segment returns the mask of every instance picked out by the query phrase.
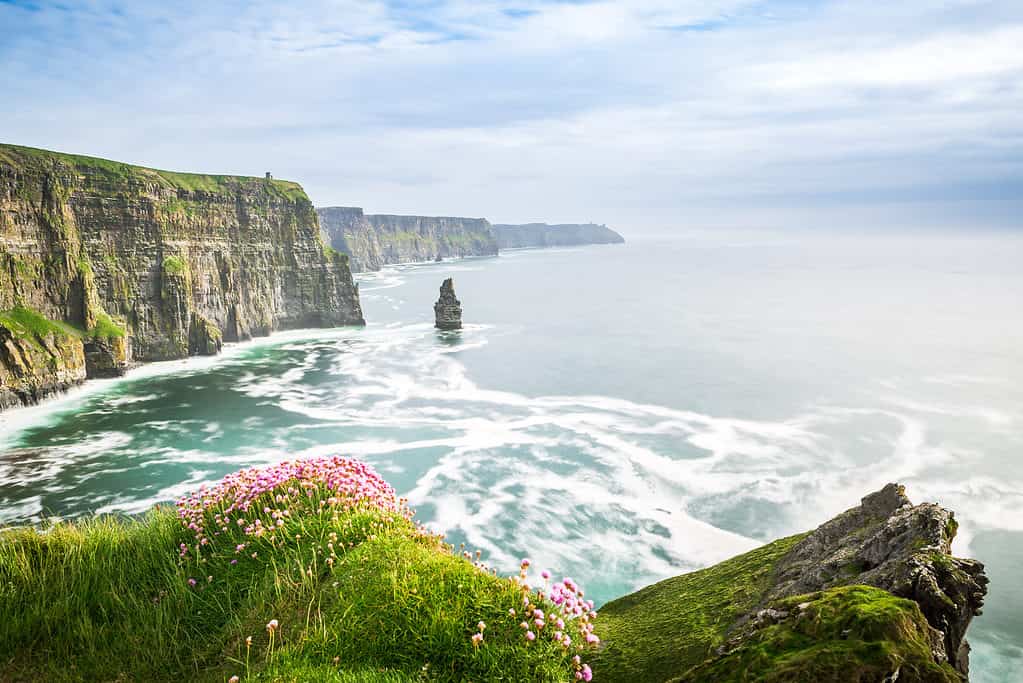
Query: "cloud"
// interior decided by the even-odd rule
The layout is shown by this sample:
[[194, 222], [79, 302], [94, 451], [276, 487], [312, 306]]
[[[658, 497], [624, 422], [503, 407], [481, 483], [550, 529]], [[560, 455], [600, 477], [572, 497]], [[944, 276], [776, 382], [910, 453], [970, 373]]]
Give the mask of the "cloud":
[[[886, 3], [846, 0], [565, 2], [317, 0], [301, 3], [244, 2], [0, 4], [0, 67], [8, 80], [0, 121], [6, 140], [172, 168], [260, 174], [265, 170], [301, 181], [318, 204], [358, 204], [374, 210], [484, 215], [498, 220], [591, 218], [651, 228], [684, 224], [691, 216], [756, 216], [757, 208], [799, 207], [906, 204], [907, 210], [975, 199], [1003, 207], [983, 212], [986, 219], [1019, 215], [1023, 146], [1023, 7], [1011, 0]], [[919, 211], [919, 220], [943, 211]]]

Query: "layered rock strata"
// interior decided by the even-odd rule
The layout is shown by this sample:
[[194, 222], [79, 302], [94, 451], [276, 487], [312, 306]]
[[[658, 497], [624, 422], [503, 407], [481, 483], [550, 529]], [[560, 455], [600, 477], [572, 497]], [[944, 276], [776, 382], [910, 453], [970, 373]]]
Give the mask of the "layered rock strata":
[[435, 318], [435, 327], [442, 330], [454, 330], [461, 329], [462, 325], [461, 317], [462, 311], [460, 302], [456, 297], [453, 286], [453, 280], [449, 278], [444, 280], [440, 288], [440, 296], [434, 306]]
[[480, 218], [438, 217], [365, 214], [361, 208], [349, 207], [326, 207], [317, 209], [324, 241], [334, 248], [350, 256], [353, 272], [378, 271], [383, 265], [435, 261], [453, 257], [493, 256], [498, 254], [498, 244], [488, 220]]
[[10, 348], [0, 360], [0, 393], [7, 403], [27, 403], [72, 384], [87, 376], [107, 376], [122, 372], [129, 362], [164, 360], [218, 352], [223, 342], [243, 340], [279, 329], [362, 324], [363, 315], [346, 256], [326, 247], [321, 240], [316, 212], [300, 185], [276, 179], [172, 173], [105, 160], [0, 144], [0, 312], [26, 311], [44, 320], [67, 324], [61, 333], [0, 322]]

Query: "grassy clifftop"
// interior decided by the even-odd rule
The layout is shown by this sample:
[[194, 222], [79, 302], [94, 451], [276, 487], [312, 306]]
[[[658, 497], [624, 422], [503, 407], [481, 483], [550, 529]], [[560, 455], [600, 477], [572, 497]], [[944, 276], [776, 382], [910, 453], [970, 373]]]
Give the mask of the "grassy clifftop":
[[226, 681], [235, 676], [244, 681], [565, 681], [589, 671], [571, 657], [587, 653], [588, 616], [572, 611], [582, 598], [551, 585], [542, 595], [524, 585], [524, 578], [500, 578], [417, 526], [389, 486], [362, 464], [337, 457], [243, 472], [180, 503], [177, 510], [159, 509], [136, 521], [105, 519], [55, 526], [43, 532], [33, 529], [9, 530], [0, 535], [0, 681]]
[[[420, 526], [390, 486], [363, 463], [341, 458], [321, 458], [241, 471], [180, 501], [175, 509], [158, 509], [135, 521], [109, 518], [0, 532], [0, 681], [320, 681], [378, 683], [449, 681], [692, 683], [766, 681], [812, 683], [958, 683], [966, 674], [949, 655], [950, 612], [936, 617], [926, 596], [945, 595], [955, 615], [974, 610], [983, 594], [982, 573], [967, 576], [971, 561], [947, 557], [948, 518], [937, 505], [904, 506], [902, 488], [891, 485], [812, 533], [785, 538], [709, 568], [663, 581], [605, 605], [598, 614], [571, 578], [552, 583], [547, 571], [532, 583], [527, 559], [516, 576], [502, 579], [467, 552], [458, 553]], [[846, 559], [865, 547], [875, 554], [886, 539], [895, 541], [874, 571], [911, 568], [928, 592], [910, 600], [864, 581], [878, 580], [875, 574], [830, 576], [822, 540]], [[821, 591], [778, 595], [779, 585], [801, 585], [823, 570], [827, 578]], [[932, 555], [961, 576], [930, 575]], [[973, 599], [955, 608], [956, 589], [974, 590]], [[940, 544], [919, 546], [928, 528]], [[853, 534], [835, 534], [835, 529], [855, 527]]]
[[98, 158], [0, 143], [0, 161], [26, 171], [50, 166], [56, 161], [82, 172], [92, 172], [106, 176], [113, 180], [135, 180], [152, 182], [172, 189], [193, 192], [199, 191], [209, 194], [218, 194], [232, 191], [241, 185], [260, 184], [270, 193], [282, 199], [308, 201], [308, 197], [298, 183], [282, 180], [245, 176], [202, 174], [165, 171]]

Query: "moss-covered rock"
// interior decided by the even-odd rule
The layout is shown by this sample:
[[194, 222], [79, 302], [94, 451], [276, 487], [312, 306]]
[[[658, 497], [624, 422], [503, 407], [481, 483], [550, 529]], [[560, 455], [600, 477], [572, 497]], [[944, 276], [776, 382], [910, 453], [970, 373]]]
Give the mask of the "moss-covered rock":
[[956, 681], [967, 678], [969, 647], [964, 634], [983, 603], [987, 582], [979, 561], [951, 557], [950, 545], [956, 529], [952, 513], [934, 504], [911, 505], [902, 487], [892, 483], [810, 533], [784, 539], [703, 570], [669, 579], [607, 604], [602, 608], [597, 631], [605, 643], [594, 668], [601, 681], [637, 683], [736, 681]]
[[49, 394], [63, 391], [86, 380], [86, 365], [81, 331], [58, 321], [50, 320], [38, 312], [22, 305], [0, 313], [0, 409], [17, 405], [34, 403]]
[[696, 665], [672, 683], [720, 682], [878, 683], [897, 680], [904, 683], [961, 683], [961, 678], [948, 663], [935, 661], [932, 651], [935, 634], [915, 602], [896, 597], [881, 589], [865, 586], [847, 586], [778, 601], [750, 621], [742, 634], [734, 638], [735, 647]]

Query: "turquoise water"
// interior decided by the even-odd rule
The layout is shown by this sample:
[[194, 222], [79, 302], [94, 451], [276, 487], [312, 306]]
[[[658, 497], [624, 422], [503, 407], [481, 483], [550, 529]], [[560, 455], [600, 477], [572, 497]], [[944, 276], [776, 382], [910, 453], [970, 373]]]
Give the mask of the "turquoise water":
[[[404, 267], [360, 277], [368, 328], [288, 333], [228, 348], [223, 357], [149, 365], [120, 380], [96, 382], [42, 406], [0, 414], [0, 521], [12, 523], [98, 511], [139, 511], [246, 465], [325, 453], [350, 454], [372, 462], [417, 508], [419, 517], [509, 572], [520, 555], [573, 576], [601, 601], [657, 579], [718, 561], [770, 539], [817, 525], [889, 481], [903, 482], [914, 501], [935, 500], [957, 511], [962, 527], [955, 551], [985, 560], [993, 583], [987, 607], [972, 629], [974, 681], [1014, 681], [1023, 656], [1023, 333], [1023, 236], [1018, 233], [859, 235], [749, 232], [691, 234], [671, 240], [633, 239], [627, 245], [506, 253], [498, 258]], [[468, 327], [458, 334], [432, 329], [432, 304], [444, 277], [454, 277]]]

